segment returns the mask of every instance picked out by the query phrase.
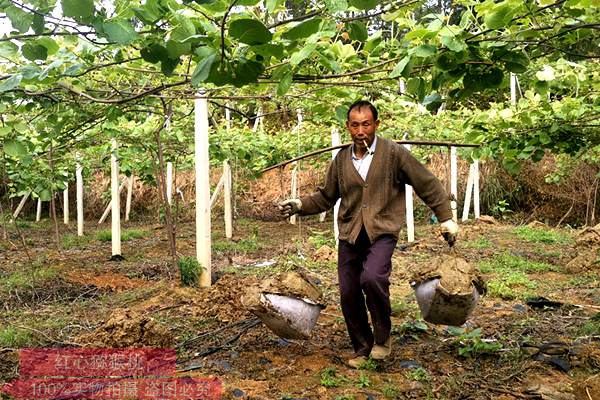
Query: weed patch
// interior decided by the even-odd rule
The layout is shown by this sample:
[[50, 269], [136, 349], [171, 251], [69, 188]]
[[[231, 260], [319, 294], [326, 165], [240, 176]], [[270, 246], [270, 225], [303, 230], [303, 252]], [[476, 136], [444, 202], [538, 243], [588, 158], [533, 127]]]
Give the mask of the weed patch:
[[546, 263], [531, 261], [519, 256], [508, 254], [510, 253], [502, 253], [504, 254], [496, 255], [488, 260], [481, 261], [478, 265], [481, 272], [484, 273], [491, 273], [506, 274], [507, 272], [518, 271], [526, 273], [539, 273], [553, 271], [558, 272], [560, 268], [554, 265]]
[[[144, 231], [133, 229], [125, 230], [121, 231], [121, 241], [129, 241], [129, 240], [142, 238], [146, 235]], [[107, 242], [112, 240], [112, 234], [111, 230], [101, 230], [96, 233], [96, 239], [103, 242]]]
[[198, 283], [200, 271], [200, 266], [198, 262], [195, 257], [182, 257], [178, 260], [178, 264], [180, 272], [181, 278], [181, 283], [186, 286], [196, 286]]
[[520, 239], [532, 243], [559, 244], [569, 244], [572, 240], [571, 236], [568, 233], [551, 230], [547, 230], [536, 228], [529, 226], [521, 226], [513, 229], [513, 233]]
[[25, 347], [29, 342], [31, 338], [31, 332], [10, 326], [0, 330], [0, 347], [5, 348], [16, 348]]
[[479, 236], [477, 239], [469, 241], [464, 242], [463, 245], [465, 248], [478, 249], [485, 249], [490, 248], [494, 245], [493, 244], [489, 239], [484, 236]]

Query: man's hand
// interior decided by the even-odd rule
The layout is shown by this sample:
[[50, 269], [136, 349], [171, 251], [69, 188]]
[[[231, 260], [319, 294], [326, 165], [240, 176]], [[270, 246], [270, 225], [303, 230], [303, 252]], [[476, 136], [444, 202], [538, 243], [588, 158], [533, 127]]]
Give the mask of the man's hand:
[[278, 206], [280, 213], [283, 217], [287, 218], [300, 212], [302, 207], [302, 202], [298, 199], [289, 199], [279, 203]]
[[459, 229], [458, 225], [452, 218], [441, 223], [440, 227], [442, 235], [448, 243], [451, 248], [456, 241]]

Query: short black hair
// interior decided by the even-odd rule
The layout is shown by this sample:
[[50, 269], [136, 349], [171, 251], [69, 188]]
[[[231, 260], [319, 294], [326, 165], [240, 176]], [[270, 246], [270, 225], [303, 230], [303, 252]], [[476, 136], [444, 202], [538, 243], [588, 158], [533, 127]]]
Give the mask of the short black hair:
[[379, 120], [378, 119], [378, 112], [375, 106], [370, 102], [366, 100], [358, 100], [349, 106], [347, 113], [347, 120], [349, 120], [349, 116], [351, 111], [354, 109], [359, 109], [359, 110], [364, 107], [368, 107], [370, 110], [372, 114], [375, 121]]

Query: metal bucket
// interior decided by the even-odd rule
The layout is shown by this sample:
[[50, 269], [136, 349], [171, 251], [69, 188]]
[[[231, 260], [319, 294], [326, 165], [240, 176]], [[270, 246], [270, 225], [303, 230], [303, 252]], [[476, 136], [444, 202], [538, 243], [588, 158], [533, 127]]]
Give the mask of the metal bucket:
[[418, 305], [424, 320], [431, 323], [444, 325], [459, 326], [465, 323], [468, 317], [476, 305], [480, 296], [479, 291], [473, 286], [472, 293], [456, 294], [449, 294], [440, 284], [440, 279], [436, 278], [422, 282], [411, 282], [411, 285], [414, 290]]
[[315, 325], [321, 310], [321, 306], [308, 300], [274, 294], [261, 294], [261, 303], [268, 303], [261, 311], [253, 309], [253, 313], [259, 317], [274, 333], [283, 338], [292, 339], [304, 339], [309, 337]]

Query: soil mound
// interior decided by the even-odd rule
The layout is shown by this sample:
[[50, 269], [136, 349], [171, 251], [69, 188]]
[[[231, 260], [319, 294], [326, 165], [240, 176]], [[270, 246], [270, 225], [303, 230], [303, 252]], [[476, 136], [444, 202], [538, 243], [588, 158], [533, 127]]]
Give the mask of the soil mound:
[[76, 338], [76, 342], [95, 347], [111, 347], [115, 348], [138, 347], [152, 347], [165, 348], [172, 347], [174, 343], [174, 339], [168, 330], [159, 324], [152, 318], [135, 312], [131, 310], [126, 310], [120, 309], [113, 312], [110, 318], [91, 334], [87, 334]]
[[486, 285], [478, 269], [461, 257], [449, 255], [435, 257], [426, 265], [421, 265], [419, 269], [414, 271], [411, 280], [417, 283], [424, 282], [433, 279], [439, 278], [441, 287], [445, 289], [449, 295], [459, 295], [470, 294], [474, 285], [480, 294], [486, 294]]
[[576, 238], [576, 242], [577, 246], [600, 246], [600, 224], [593, 227], [588, 227], [577, 233]]

